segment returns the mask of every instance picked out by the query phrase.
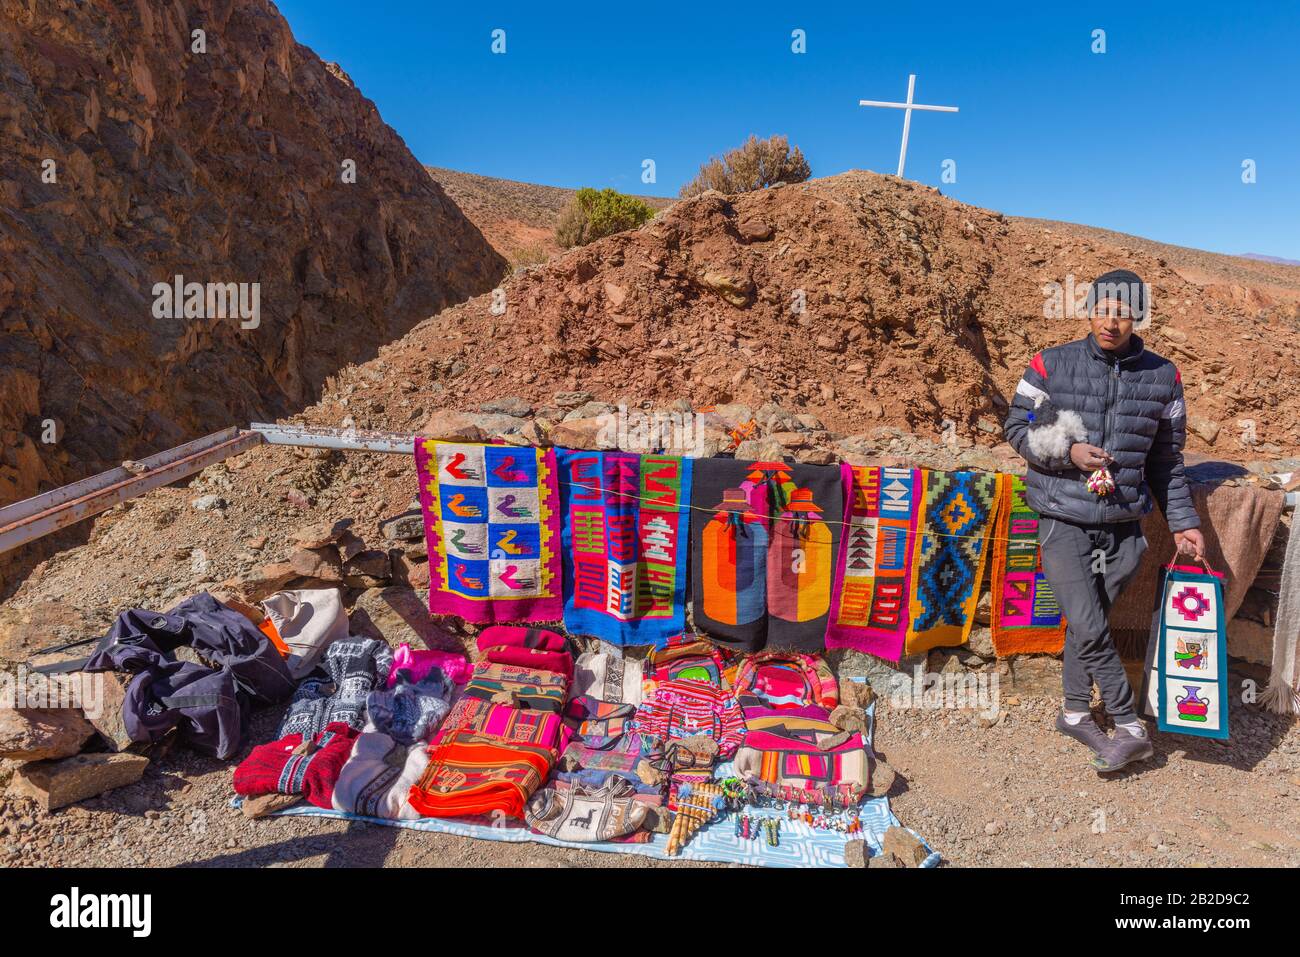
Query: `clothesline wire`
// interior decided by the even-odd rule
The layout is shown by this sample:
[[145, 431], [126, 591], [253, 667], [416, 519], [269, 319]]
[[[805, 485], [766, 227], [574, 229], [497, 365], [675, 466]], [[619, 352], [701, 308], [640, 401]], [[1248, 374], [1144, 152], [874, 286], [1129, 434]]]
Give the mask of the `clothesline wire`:
[[[916, 529], [897, 529], [909, 537], [921, 535], [976, 541], [1001, 541], [1009, 543], [1018, 540], [1007, 537], [1002, 538], [991, 535], [965, 535]], [[644, 502], [657, 502], [658, 499], [626, 492], [620, 492], [597, 485], [589, 485], [560, 479], [558, 484], [600, 494], [613, 493], [624, 499], [631, 499]], [[681, 503], [674, 510], [686, 509], [714, 515], [728, 510], [721, 508], [708, 508]], [[748, 513], [770, 521], [796, 521], [783, 515], [760, 514], [746, 509]], [[823, 524], [850, 527], [853, 522], [837, 521], [818, 518]], [[1034, 545], [1039, 545], [1035, 540]]]

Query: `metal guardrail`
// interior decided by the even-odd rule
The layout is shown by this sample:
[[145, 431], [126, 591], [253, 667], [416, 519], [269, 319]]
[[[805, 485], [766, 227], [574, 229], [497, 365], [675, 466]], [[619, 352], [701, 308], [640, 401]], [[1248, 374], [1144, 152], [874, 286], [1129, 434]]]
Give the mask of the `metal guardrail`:
[[258, 431], [244, 431], [231, 427], [133, 463], [131, 468], [122, 466], [13, 504], [0, 509], [0, 554], [94, 516], [122, 502], [194, 474], [211, 465], [263, 443], [263, 436]]
[[268, 444], [360, 451], [369, 451], [409, 455], [414, 453], [415, 435], [371, 430], [325, 428], [300, 425], [286, 425], [263, 423], [251, 423], [250, 430], [260, 433]]

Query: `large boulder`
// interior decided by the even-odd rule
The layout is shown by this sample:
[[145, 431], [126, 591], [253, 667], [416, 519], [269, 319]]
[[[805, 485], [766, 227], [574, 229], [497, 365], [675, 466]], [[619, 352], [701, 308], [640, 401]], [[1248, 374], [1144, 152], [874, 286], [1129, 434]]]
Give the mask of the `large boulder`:
[[429, 612], [425, 597], [410, 587], [392, 586], [365, 590], [356, 600], [350, 619], [352, 635], [382, 639], [395, 647], [402, 642], [408, 642], [417, 648], [441, 649], [460, 652], [464, 649], [453, 635], [434, 621]]
[[58, 760], [38, 761], [23, 765], [16, 770], [10, 786], [11, 795], [33, 799], [48, 812], [136, 782], [140, 779], [149, 762], [145, 756], [129, 753], [96, 753], [76, 755]]
[[3, 708], [0, 712], [0, 758], [28, 761], [67, 757], [79, 753], [84, 745], [95, 733], [95, 729], [79, 710], [71, 708], [51, 709], [17, 709]]

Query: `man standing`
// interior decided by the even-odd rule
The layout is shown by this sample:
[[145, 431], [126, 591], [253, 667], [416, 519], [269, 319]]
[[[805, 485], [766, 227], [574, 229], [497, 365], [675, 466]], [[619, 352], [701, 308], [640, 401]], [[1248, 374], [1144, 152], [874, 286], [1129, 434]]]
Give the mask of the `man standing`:
[[[1186, 433], [1186, 415], [1180, 375], [1172, 362], [1151, 352], [1133, 332], [1134, 321], [1145, 317], [1149, 306], [1145, 284], [1132, 271], [1118, 270], [1103, 274], [1090, 288], [1087, 305], [1091, 332], [1087, 337], [1037, 353], [1019, 384], [1004, 427], [1006, 438], [1028, 464], [1026, 503], [1040, 514], [1039, 537], [1043, 571], [1068, 621], [1063, 664], [1064, 706], [1055, 727], [1095, 751], [1094, 768], [1108, 773], [1154, 754], [1146, 727], [1138, 720], [1135, 698], [1108, 627], [1109, 608], [1134, 575], [1147, 545], [1138, 521], [1158, 503], [1173, 533], [1178, 551], [1203, 557], [1204, 543], [1185, 476], [1182, 451]], [[1094, 681], [1116, 728], [1112, 738], [1098, 727], [1088, 708]]]

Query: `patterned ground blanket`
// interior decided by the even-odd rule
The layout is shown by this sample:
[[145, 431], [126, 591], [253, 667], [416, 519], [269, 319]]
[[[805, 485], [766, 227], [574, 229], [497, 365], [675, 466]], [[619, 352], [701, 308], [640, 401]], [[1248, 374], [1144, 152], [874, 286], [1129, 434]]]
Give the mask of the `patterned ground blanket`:
[[[727, 813], [697, 833], [673, 860], [722, 863], [777, 868], [822, 867], [845, 868], [845, 835], [812, 827], [802, 822], [782, 821], [778, 847], [768, 847], [761, 838], [747, 840], [735, 835], [734, 814]], [[278, 812], [273, 816], [301, 816], [337, 818], [476, 839], [514, 843], [532, 842], [557, 847], [664, 859], [667, 835], [655, 834], [650, 842], [637, 844], [611, 842], [573, 844], [533, 832], [522, 825], [499, 827], [487, 823], [429, 818], [398, 820], [368, 817], [301, 804]], [[875, 854], [882, 850], [884, 833], [890, 826], [902, 826], [889, 807], [888, 798], [872, 798], [860, 804], [863, 838]], [[921, 867], [935, 867], [941, 860], [940, 854], [932, 851]], [[752, 813], [771, 815], [776, 812], [764, 809]]]

